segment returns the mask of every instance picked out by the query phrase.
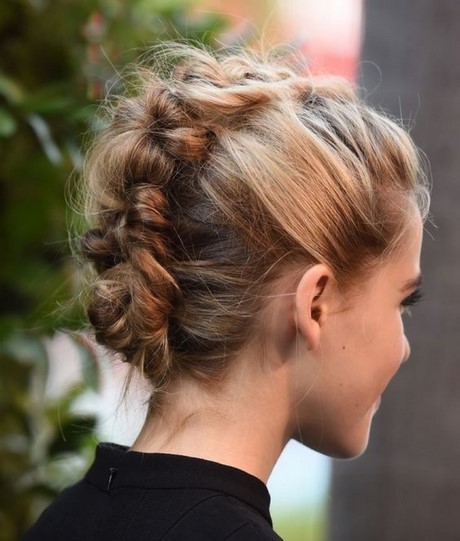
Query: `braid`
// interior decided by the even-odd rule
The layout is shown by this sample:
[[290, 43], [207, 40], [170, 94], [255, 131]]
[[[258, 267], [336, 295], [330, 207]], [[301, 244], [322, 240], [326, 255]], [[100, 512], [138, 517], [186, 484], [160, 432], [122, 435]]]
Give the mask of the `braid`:
[[178, 299], [179, 291], [175, 280], [167, 269], [170, 257], [169, 240], [170, 236], [169, 205], [163, 189], [175, 176], [180, 168], [177, 159], [181, 143], [169, 144], [172, 132], [178, 132], [184, 146], [183, 126], [184, 115], [178, 108], [174, 99], [163, 85], [155, 84], [142, 99], [128, 98], [122, 99], [114, 113], [111, 129], [100, 137], [87, 161], [88, 178], [91, 202], [100, 205], [96, 208], [94, 227], [81, 238], [81, 250], [88, 260], [93, 262], [99, 275], [93, 287], [92, 299], [87, 309], [89, 319], [95, 330], [96, 340], [122, 355], [123, 359], [140, 368], [148, 378], [154, 381], [166, 381], [172, 364], [168, 340], [169, 315]]

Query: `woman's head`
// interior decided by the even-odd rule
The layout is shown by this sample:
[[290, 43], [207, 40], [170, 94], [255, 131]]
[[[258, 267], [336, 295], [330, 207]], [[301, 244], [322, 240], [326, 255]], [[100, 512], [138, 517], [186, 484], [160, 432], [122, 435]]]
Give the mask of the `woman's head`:
[[139, 69], [139, 86], [133, 95], [120, 98], [111, 108], [107, 127], [96, 139], [85, 164], [90, 230], [82, 237], [82, 251], [99, 273], [92, 284], [88, 313], [98, 341], [142, 370], [156, 392], [164, 389], [179, 376], [210, 382], [222, 378], [233, 357], [257, 334], [270, 285], [288, 269], [305, 269], [314, 264], [325, 264], [342, 290], [353, 288], [401, 244], [415, 204], [423, 217], [426, 211], [427, 193], [420, 171], [416, 149], [404, 129], [359, 101], [351, 86], [341, 81], [298, 75], [292, 68], [246, 55], [215, 55], [191, 47], [171, 47], [170, 56], [161, 54], [161, 67]]

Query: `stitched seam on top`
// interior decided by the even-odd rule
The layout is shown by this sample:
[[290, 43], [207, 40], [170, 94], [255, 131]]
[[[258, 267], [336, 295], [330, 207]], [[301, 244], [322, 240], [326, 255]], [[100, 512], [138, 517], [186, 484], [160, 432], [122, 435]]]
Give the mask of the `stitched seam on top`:
[[[266, 517], [258, 508], [254, 506], [250, 503], [235, 497], [227, 494], [227, 499], [231, 505], [235, 506], [235, 499], [236, 501], [236, 506], [244, 512], [246, 509], [250, 510], [252, 514], [257, 514], [257, 516], [261, 518], [270, 525]], [[251, 521], [247, 523], [253, 524], [253, 522]]]
[[228, 540], [229, 539], [235, 534], [244, 528], [251, 525], [248, 521], [245, 522], [237, 527], [224, 538], [224, 541]]
[[179, 517], [178, 518], [159, 539], [159, 541], [160, 541], [166, 537], [182, 520], [194, 510], [202, 504], [212, 499], [221, 497], [221, 495], [219, 494], [213, 494], [201, 500], [191, 507], [186, 511]]
[[133, 510], [127, 521], [127, 523], [126, 527], [122, 532], [120, 536], [116, 536], [115, 539], [117, 538], [121, 539], [125, 538], [125, 534], [129, 529], [134, 519], [135, 515], [143, 504], [148, 492], [147, 490], [144, 490], [144, 492], [136, 506]]

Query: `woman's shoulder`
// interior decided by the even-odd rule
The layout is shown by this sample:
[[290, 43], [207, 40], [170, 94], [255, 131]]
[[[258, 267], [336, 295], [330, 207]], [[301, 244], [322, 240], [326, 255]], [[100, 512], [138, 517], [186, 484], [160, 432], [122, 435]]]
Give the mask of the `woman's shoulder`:
[[96, 459], [84, 479], [63, 492], [44, 513], [23, 541], [34, 541], [65, 538], [69, 540], [102, 541], [127, 541], [133, 539], [138, 541], [211, 540], [256, 541], [280, 539], [273, 530], [269, 510], [269, 496], [265, 486], [261, 481], [238, 469], [205, 460], [185, 456], [127, 452], [126, 448], [110, 445], [100, 445], [97, 450]]
[[69, 540], [102, 541], [114, 540], [123, 541], [134, 539], [138, 541], [219, 540], [240, 541], [280, 541], [280, 537], [275, 533], [269, 521], [252, 506], [236, 497], [214, 490], [201, 488], [161, 489], [124, 486], [110, 491], [110, 495], [99, 490], [88, 481], [84, 480], [65, 490], [42, 515], [23, 541], [40, 541], [65, 538]]
[[194, 540], [208, 540], [251, 541], [280, 541], [280, 537], [275, 533], [270, 523], [252, 508], [239, 500], [221, 493], [209, 494], [196, 505], [190, 508], [169, 527], [168, 531], [159, 537], [145, 537], [146, 540], [178, 541], [187, 539]]

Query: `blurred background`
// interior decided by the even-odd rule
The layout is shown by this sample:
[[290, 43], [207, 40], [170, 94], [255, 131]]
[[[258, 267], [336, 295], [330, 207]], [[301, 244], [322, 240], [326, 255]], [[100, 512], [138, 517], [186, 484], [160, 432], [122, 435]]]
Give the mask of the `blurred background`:
[[331, 461], [292, 442], [287, 446], [269, 482], [275, 528], [286, 541], [459, 541], [460, 535], [460, 429], [459, 288], [460, 252], [459, 247], [460, 95], [460, 1], [448, 0], [0, 0], [0, 232], [2, 240], [0, 282], [0, 541], [17, 541], [59, 491], [79, 478], [88, 466], [98, 440], [130, 444], [144, 417], [142, 385], [119, 404], [125, 368], [110, 361], [83, 333], [84, 321], [78, 304], [68, 304], [79, 286], [79, 270], [70, 253], [66, 227], [72, 222], [77, 226], [81, 217], [67, 209], [73, 182], [81, 165], [81, 150], [88, 133], [97, 129], [97, 105], [117, 81], [124, 67], [157, 40], [186, 38], [207, 43], [210, 47], [255, 42], [288, 44], [305, 56], [309, 71], [338, 74], [354, 81], [367, 101], [393, 115], [407, 127], [426, 155], [434, 185], [431, 223], [426, 228], [423, 264], [426, 299], [406, 324], [413, 355], [386, 393], [374, 423], [369, 449], [361, 459], [349, 462]]

